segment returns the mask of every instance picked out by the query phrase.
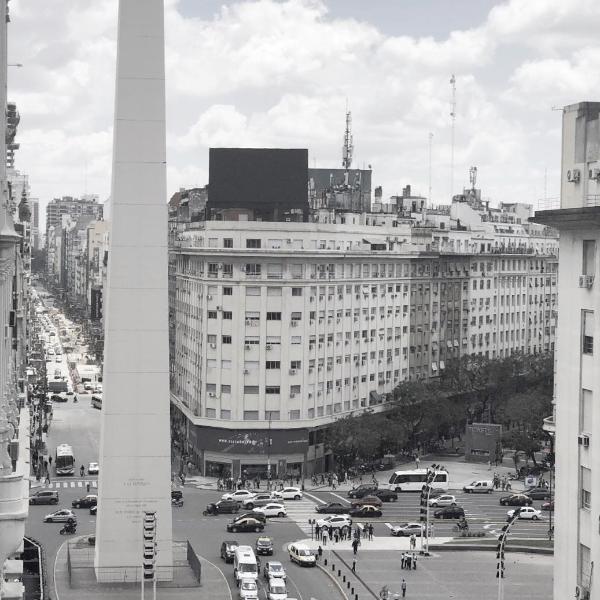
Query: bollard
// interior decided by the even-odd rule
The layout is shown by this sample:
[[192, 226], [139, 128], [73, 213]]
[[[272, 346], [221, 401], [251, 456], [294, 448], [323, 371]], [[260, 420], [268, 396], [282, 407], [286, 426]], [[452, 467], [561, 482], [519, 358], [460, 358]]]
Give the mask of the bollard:
[[324, 561], [324, 566], [327, 566], [328, 562], [327, 564], [327, 558], [325, 558]]
[[350, 589], [350, 581], [348, 581], [347, 584], [347, 589]]
[[338, 577], [342, 576], [341, 575], [341, 571], [342, 570], [338, 569], [337, 574]]
[[331, 564], [333, 573], [335, 570], [335, 564], [333, 563]]
[[351, 587], [351, 593], [353, 596], [355, 592], [354, 591], [354, 587]]
[[355, 600], [358, 600], [358, 594], [355, 594]]
[[343, 578], [343, 582], [346, 582], [346, 577], [344, 574]]

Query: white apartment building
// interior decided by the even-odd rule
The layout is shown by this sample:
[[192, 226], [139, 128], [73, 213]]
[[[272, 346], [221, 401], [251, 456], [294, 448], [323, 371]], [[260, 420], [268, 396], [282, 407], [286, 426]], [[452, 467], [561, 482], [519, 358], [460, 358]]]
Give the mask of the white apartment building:
[[172, 400], [180, 414], [179, 427], [196, 462], [208, 474], [263, 471], [267, 461], [281, 471], [304, 472], [331, 468], [318, 432], [338, 417], [368, 409], [383, 410], [387, 395], [401, 381], [435, 377], [449, 358], [476, 352], [494, 359], [516, 351], [537, 352], [553, 348], [553, 327], [543, 319], [556, 280], [555, 255], [537, 253], [524, 234], [521, 246], [499, 254], [492, 237], [490, 249], [472, 243], [459, 252], [432, 250], [435, 228], [391, 221], [357, 219], [355, 215], [339, 215], [337, 224], [321, 216], [320, 223], [207, 221], [177, 236], [174, 295], [175, 340], [172, 361]]
[[593, 435], [600, 431], [600, 410], [595, 406], [600, 390], [600, 371], [597, 358], [598, 350], [595, 340], [600, 337], [600, 300], [598, 248], [600, 241], [600, 102], [585, 102], [565, 107], [563, 114], [561, 192], [560, 209], [537, 212], [534, 220], [560, 229], [560, 275], [558, 292], [559, 306], [555, 378], [555, 422], [547, 418], [547, 430], [555, 429], [556, 483], [554, 598], [560, 600], [571, 598], [599, 600], [600, 586], [595, 581], [594, 565], [600, 564], [600, 506], [597, 500], [600, 496], [600, 443]]

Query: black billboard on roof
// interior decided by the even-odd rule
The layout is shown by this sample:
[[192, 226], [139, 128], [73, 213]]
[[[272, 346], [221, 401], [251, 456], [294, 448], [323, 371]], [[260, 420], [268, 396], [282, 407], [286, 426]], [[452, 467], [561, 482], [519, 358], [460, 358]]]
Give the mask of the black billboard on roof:
[[308, 149], [211, 148], [209, 152], [209, 170], [208, 209], [244, 209], [251, 210], [266, 220], [278, 220], [286, 213], [293, 211], [308, 215]]

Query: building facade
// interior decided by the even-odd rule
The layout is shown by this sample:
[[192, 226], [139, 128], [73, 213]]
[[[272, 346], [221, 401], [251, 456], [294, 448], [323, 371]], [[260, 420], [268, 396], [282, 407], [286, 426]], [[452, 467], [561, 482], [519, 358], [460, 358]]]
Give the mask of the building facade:
[[594, 565], [600, 562], [600, 538], [597, 527], [600, 517], [600, 507], [596, 500], [600, 495], [600, 446], [594, 435], [600, 428], [600, 411], [595, 406], [600, 389], [600, 371], [596, 357], [598, 350], [594, 340], [600, 338], [600, 301], [598, 248], [600, 241], [600, 102], [584, 102], [563, 108], [563, 117], [560, 209], [536, 212], [534, 221], [557, 228], [560, 232], [560, 275], [558, 291], [559, 308], [555, 378], [555, 416], [546, 420], [545, 429], [555, 435], [556, 488], [554, 599], [572, 598], [597, 600], [600, 596], [600, 587], [594, 584]]
[[88, 195], [81, 198], [76, 198], [68, 196], [54, 199], [47, 204], [46, 209], [46, 235], [48, 240], [50, 227], [54, 227], [56, 235], [57, 229], [62, 227], [62, 219], [63, 215], [68, 215], [75, 221], [80, 217], [84, 215], [90, 215], [96, 220], [102, 220], [104, 212], [104, 205], [98, 202], [98, 197], [94, 195]]

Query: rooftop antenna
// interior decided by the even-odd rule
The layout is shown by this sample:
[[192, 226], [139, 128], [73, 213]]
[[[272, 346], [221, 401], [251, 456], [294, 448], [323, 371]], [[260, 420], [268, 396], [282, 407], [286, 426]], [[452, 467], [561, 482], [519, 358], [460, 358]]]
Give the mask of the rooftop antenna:
[[452, 93], [451, 98], [451, 151], [451, 179], [450, 184], [451, 198], [453, 195], [454, 187], [454, 164], [455, 142], [455, 132], [456, 110], [456, 79], [454, 74], [452, 74], [450, 80], [451, 89]]
[[346, 125], [344, 138], [343, 155], [342, 165], [347, 172], [350, 168], [352, 163], [353, 149], [353, 137], [351, 131], [352, 120], [351, 118], [351, 114], [346, 104]]
[[433, 133], [430, 132], [428, 138], [429, 136], [428, 159], [428, 196], [430, 207], [432, 202], [432, 151]]

